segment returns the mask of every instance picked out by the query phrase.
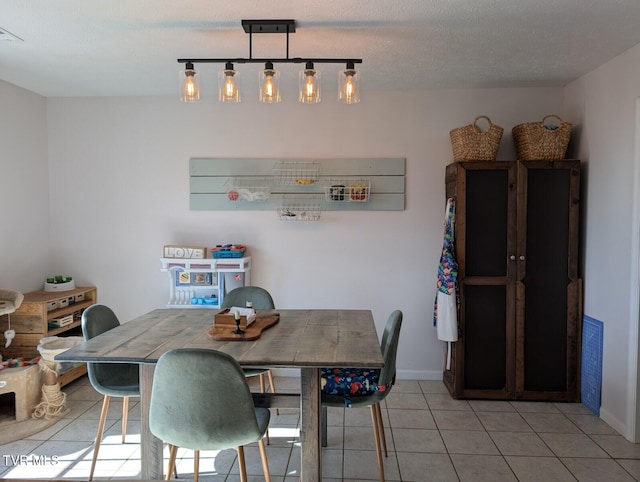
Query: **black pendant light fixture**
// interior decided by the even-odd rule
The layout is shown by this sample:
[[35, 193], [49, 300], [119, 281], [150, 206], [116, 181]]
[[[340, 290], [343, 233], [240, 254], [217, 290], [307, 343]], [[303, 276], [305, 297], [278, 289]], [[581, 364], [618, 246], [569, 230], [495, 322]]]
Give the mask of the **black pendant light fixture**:
[[[305, 68], [299, 72], [299, 91], [298, 100], [302, 103], [318, 103], [321, 99], [320, 71], [315, 68], [315, 64], [346, 64], [346, 69], [339, 72], [338, 91], [338, 100], [349, 105], [360, 101], [360, 76], [354, 64], [362, 63], [362, 59], [352, 58], [333, 58], [289, 57], [289, 34], [295, 33], [295, 20], [242, 20], [242, 26], [245, 32], [249, 34], [249, 58], [183, 58], [176, 61], [185, 64], [185, 68], [179, 72], [180, 84], [180, 99], [185, 102], [197, 102], [200, 98], [200, 76], [194, 65], [204, 63], [218, 63], [226, 65], [218, 74], [218, 99], [222, 102], [240, 102], [240, 73], [234, 69], [234, 64], [255, 63], [264, 64], [264, 69], [258, 72], [259, 78], [259, 101], [265, 103], [277, 103], [281, 101], [280, 84], [280, 72], [274, 68], [274, 64], [285, 63], [298, 63], [305, 64]], [[286, 35], [286, 56], [282, 58], [253, 58], [252, 51], [253, 33], [273, 33]]]

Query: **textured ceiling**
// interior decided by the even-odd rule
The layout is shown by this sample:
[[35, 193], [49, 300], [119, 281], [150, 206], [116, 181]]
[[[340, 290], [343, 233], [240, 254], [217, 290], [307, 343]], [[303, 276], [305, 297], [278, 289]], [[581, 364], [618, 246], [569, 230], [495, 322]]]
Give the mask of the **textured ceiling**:
[[[0, 79], [46, 96], [174, 95], [177, 91], [178, 57], [249, 57], [249, 37], [241, 27], [241, 19], [296, 19], [296, 32], [290, 36], [290, 57], [363, 58], [363, 65], [358, 65], [365, 90], [396, 90], [564, 85], [640, 42], [640, 0], [315, 0], [278, 0], [257, 2], [253, 0], [0, 0], [0, 27], [23, 40], [19, 41], [0, 41]], [[253, 36], [253, 57], [285, 57], [285, 35], [265, 34]], [[283, 88], [296, 87], [298, 64], [275, 65], [282, 73]], [[202, 64], [200, 68], [205, 88], [213, 93], [216, 73], [222, 65]], [[245, 86], [257, 85], [258, 64], [237, 65]], [[337, 73], [344, 65], [315, 66], [322, 69], [325, 90], [337, 82]]]

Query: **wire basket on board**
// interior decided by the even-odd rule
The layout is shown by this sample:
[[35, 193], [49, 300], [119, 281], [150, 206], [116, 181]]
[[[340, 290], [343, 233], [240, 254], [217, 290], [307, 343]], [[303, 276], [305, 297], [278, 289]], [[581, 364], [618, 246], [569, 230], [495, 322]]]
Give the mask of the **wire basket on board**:
[[229, 179], [226, 184], [227, 186], [227, 197], [230, 202], [242, 201], [252, 203], [264, 202], [268, 201], [271, 193], [272, 183], [268, 178], [262, 177], [238, 176]]
[[302, 161], [279, 161], [273, 168], [275, 178], [281, 185], [312, 186], [318, 181], [319, 177], [320, 167], [319, 163], [314, 161], [310, 162]]
[[285, 221], [319, 221], [321, 214], [323, 197], [320, 195], [287, 194], [282, 196], [281, 200], [277, 208], [278, 219]]
[[368, 202], [370, 197], [371, 189], [371, 184], [370, 180], [361, 178], [346, 178], [342, 179], [330, 178], [324, 188], [326, 201], [335, 202]]

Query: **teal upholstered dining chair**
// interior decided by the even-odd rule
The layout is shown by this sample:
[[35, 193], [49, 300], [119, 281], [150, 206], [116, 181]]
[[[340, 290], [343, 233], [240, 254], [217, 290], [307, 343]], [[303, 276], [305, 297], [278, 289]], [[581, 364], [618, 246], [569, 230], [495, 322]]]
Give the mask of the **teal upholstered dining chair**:
[[327, 406], [342, 407], [370, 407], [373, 427], [379, 473], [381, 482], [385, 481], [382, 454], [382, 447], [387, 457], [387, 449], [380, 403], [386, 398], [395, 382], [396, 370], [396, 358], [403, 315], [401, 311], [395, 310], [389, 315], [382, 337], [381, 348], [384, 361], [384, 366], [381, 370], [357, 368], [324, 368], [321, 372], [322, 391], [321, 396], [322, 406], [322, 445], [326, 447], [327, 433]]
[[[251, 302], [254, 310], [263, 310], [274, 309], [275, 305], [272, 297], [266, 289], [256, 286], [246, 286], [236, 288], [225, 295], [221, 308], [241, 307], [245, 307], [247, 302]], [[268, 376], [271, 392], [275, 394], [275, 387], [271, 370], [263, 368], [256, 368], [254, 369], [244, 369], [245, 376], [248, 378], [258, 376], [260, 384], [260, 389], [262, 393], [266, 393], [266, 386], [264, 376]]]
[[194, 450], [194, 481], [198, 481], [200, 450], [222, 450], [232, 448], [237, 450], [241, 482], [247, 480], [243, 446], [257, 441], [260, 451], [265, 480], [270, 481], [266, 450], [263, 438], [267, 431], [270, 418], [269, 409], [255, 407], [245, 376], [237, 361], [227, 354], [215, 350], [182, 348], [168, 351], [161, 356], [156, 366], [153, 380], [149, 416], [149, 425], [151, 433], [170, 445], [170, 458], [167, 474], [174, 472], [177, 447]]
[[[111, 397], [121, 397], [123, 401], [122, 422], [122, 443], [125, 442], [129, 403], [129, 397], [140, 397], [139, 372], [138, 364], [108, 363], [100, 363], [88, 362], [87, 367], [88, 375], [91, 385], [96, 391], [104, 396], [95, 444], [89, 479], [92, 481]], [[110, 308], [104, 305], [92, 305], [83, 311], [81, 323], [82, 331], [84, 340], [89, 340], [120, 325], [118, 318]]]

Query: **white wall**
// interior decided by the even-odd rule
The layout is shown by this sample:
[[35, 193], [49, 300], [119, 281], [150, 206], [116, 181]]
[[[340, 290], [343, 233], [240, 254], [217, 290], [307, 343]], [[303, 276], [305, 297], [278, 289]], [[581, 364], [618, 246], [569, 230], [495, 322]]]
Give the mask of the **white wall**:
[[[98, 300], [112, 306], [124, 321], [166, 303], [168, 280], [159, 270], [163, 244], [211, 245], [229, 242], [247, 244], [253, 259], [252, 283], [268, 288], [280, 308], [313, 307], [372, 308], [380, 332], [389, 313], [398, 307], [405, 315], [398, 360], [400, 377], [441, 378], [443, 344], [436, 340], [432, 317], [436, 268], [442, 243], [444, 207], [444, 167], [452, 158], [449, 129], [469, 123], [479, 114], [486, 114], [506, 129], [499, 157], [506, 160], [515, 157], [510, 132], [512, 125], [561, 111], [563, 90], [550, 88], [444, 91], [404, 93], [369, 93], [359, 105], [344, 106], [327, 99], [320, 105], [307, 106], [290, 100], [277, 105], [263, 105], [250, 98], [238, 105], [225, 105], [212, 101], [187, 106], [172, 98], [127, 98], [49, 99], [47, 106], [51, 200], [52, 239], [54, 271], [72, 275], [78, 281], [98, 286]], [[401, 212], [325, 212], [316, 223], [280, 222], [273, 211], [189, 211], [188, 159], [192, 157], [321, 158], [350, 157], [406, 157], [406, 210]]]
[[634, 220], [634, 200], [638, 187], [634, 179], [637, 154], [635, 150], [637, 133], [636, 116], [636, 103], [640, 93], [640, 46], [636, 46], [568, 86], [565, 91], [565, 114], [576, 126], [576, 156], [585, 161], [583, 246], [584, 272], [584, 313], [604, 323], [603, 383], [601, 417], [628, 438], [633, 439], [635, 418], [636, 358], [638, 345], [637, 328], [638, 321], [637, 300], [633, 290], [638, 286], [637, 271], [637, 240], [632, 236], [638, 225]]
[[[49, 184], [47, 154], [46, 99], [40, 96], [10, 84], [0, 81], [0, 169], [0, 276], [0, 288], [24, 291], [35, 289], [46, 275], [50, 258], [49, 219]], [[7, 328], [0, 322], [0, 333]]]

